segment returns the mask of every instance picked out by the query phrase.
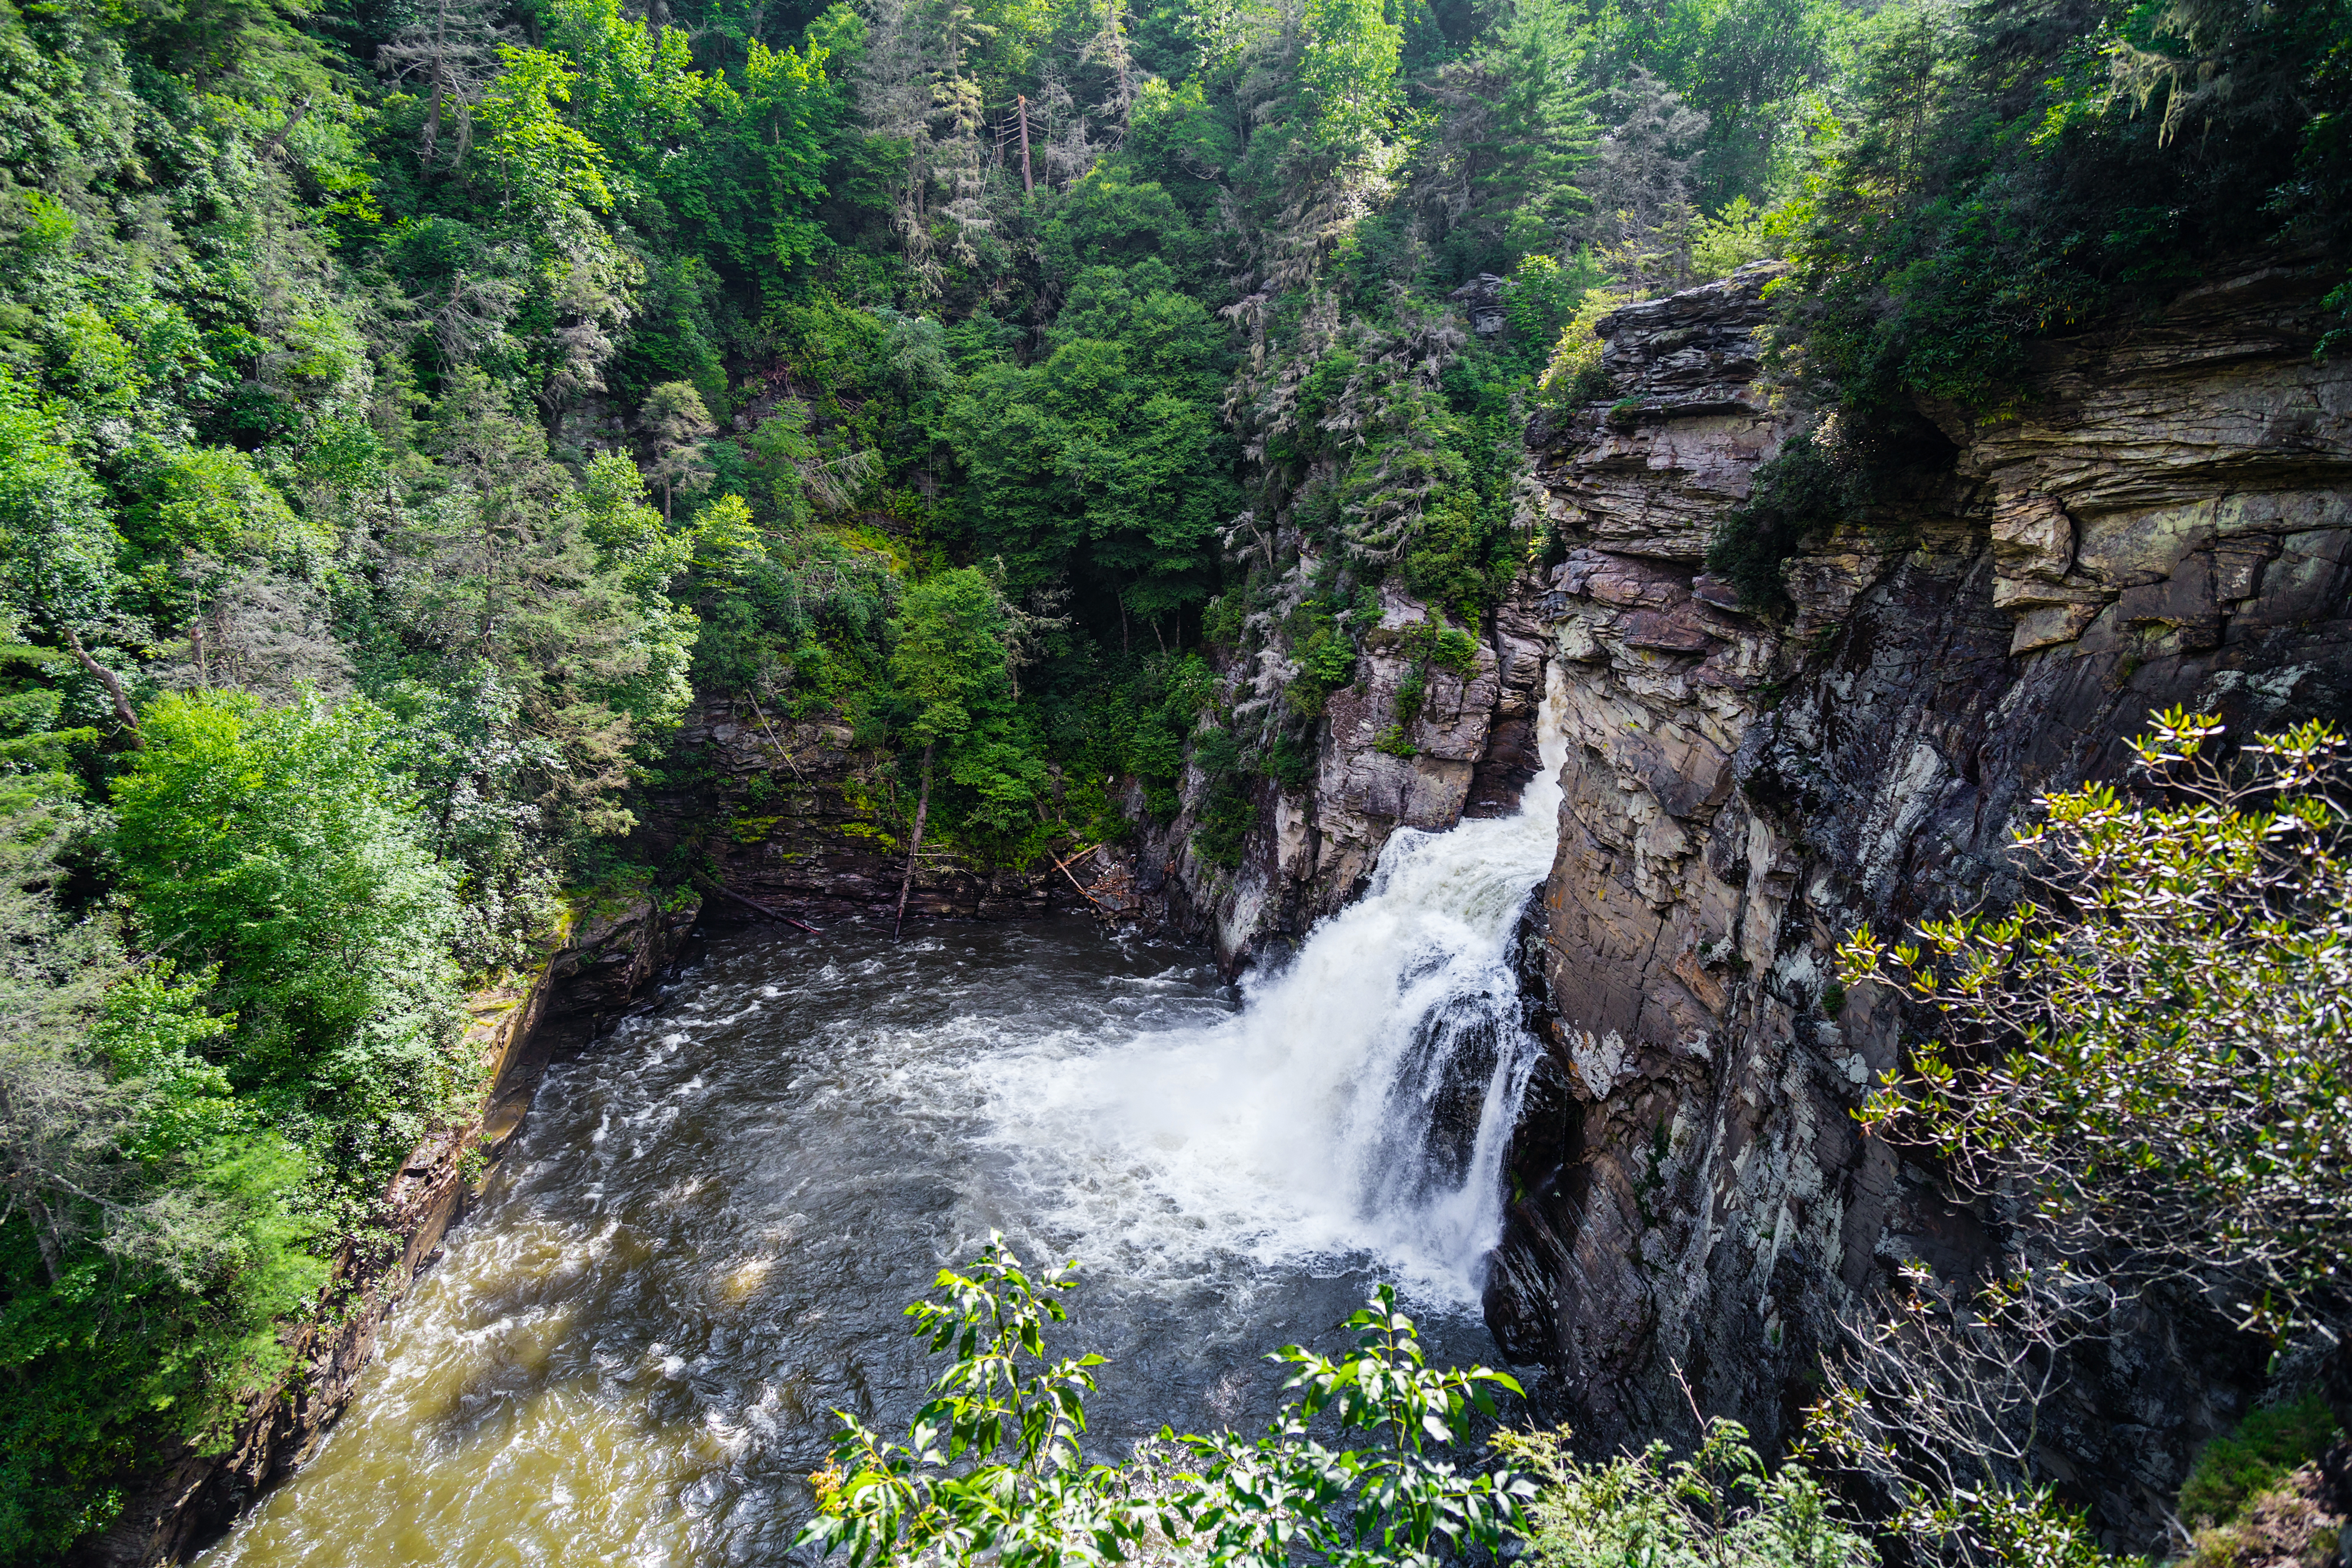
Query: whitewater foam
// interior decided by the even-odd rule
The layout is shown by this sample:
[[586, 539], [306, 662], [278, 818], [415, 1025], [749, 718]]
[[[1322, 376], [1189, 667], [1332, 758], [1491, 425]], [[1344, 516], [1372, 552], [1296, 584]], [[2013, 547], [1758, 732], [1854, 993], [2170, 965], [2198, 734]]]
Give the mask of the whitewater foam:
[[1387, 842], [1370, 888], [1360, 901], [1317, 927], [1287, 968], [1248, 984], [1238, 1014], [1108, 1042], [1067, 1030], [971, 1064], [991, 1141], [1007, 1154], [1037, 1218], [1096, 1266], [1136, 1277], [1181, 1277], [1225, 1253], [1269, 1266], [1372, 1259], [1428, 1298], [1474, 1303], [1501, 1222], [1501, 1159], [1538, 1045], [1524, 1030], [1509, 947], [1525, 902], [1553, 863], [1564, 748], [1556, 673], [1539, 717], [1540, 769], [1513, 817], [1466, 821], [1443, 833], [1402, 829]]
[[1091, 1279], [1055, 1351], [1095, 1349], [1112, 1358], [1089, 1407], [1089, 1450], [1111, 1458], [1163, 1425], [1252, 1428], [1280, 1404], [1283, 1375], [1260, 1358], [1285, 1337], [1330, 1349], [1370, 1273], [1405, 1284], [1433, 1361], [1490, 1359], [1493, 1345], [1468, 1306], [1500, 1221], [1501, 1155], [1537, 1047], [1523, 1034], [1507, 952], [1517, 912], [1551, 862], [1560, 748], [1546, 705], [1545, 768], [1517, 817], [1392, 838], [1369, 895], [1315, 931], [1287, 972], [1253, 983], [1238, 1006], [1211, 973], [1145, 941], [1112, 946], [1076, 921], [969, 930], [891, 944], [886, 924], [815, 935], [757, 930], [721, 936], [668, 998], [549, 1071], [515, 1148], [489, 1172], [481, 1203], [385, 1330], [385, 1353], [321, 1450], [205, 1561], [208, 1568], [415, 1568], [449, 1563], [785, 1563], [843, 1408], [902, 1431], [939, 1368], [907, 1331], [903, 1306], [998, 1228], [1029, 1256], [1077, 1254]]

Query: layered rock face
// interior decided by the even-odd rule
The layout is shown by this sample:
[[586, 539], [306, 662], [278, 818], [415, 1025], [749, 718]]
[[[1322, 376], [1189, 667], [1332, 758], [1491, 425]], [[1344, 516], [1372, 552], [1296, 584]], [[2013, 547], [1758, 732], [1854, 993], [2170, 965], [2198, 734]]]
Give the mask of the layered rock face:
[[[1355, 682], [1330, 694], [1314, 733], [1318, 748], [1313, 779], [1294, 792], [1264, 779], [1252, 785], [1257, 825], [1244, 836], [1238, 866], [1222, 867], [1202, 858], [1192, 839], [1210, 791], [1196, 769], [1183, 781], [1181, 810], [1169, 822], [1150, 826], [1139, 785], [1126, 802], [1129, 816], [1143, 825], [1134, 844], [1101, 854], [1106, 889], [1118, 889], [1120, 919], [1133, 917], [1210, 941], [1227, 974], [1283, 956], [1320, 920], [1363, 892], [1390, 836], [1401, 827], [1442, 831], [1467, 817], [1509, 814], [1538, 764], [1534, 727], [1551, 648], [1539, 609], [1541, 587], [1532, 573], [1513, 586], [1463, 670], [1430, 659], [1428, 636], [1444, 618], [1391, 585], [1382, 586], [1381, 622], [1361, 637]], [[1300, 674], [1280, 639], [1270, 639], [1224, 674], [1229, 701], [1238, 718], [1279, 697]], [[1285, 586], [1301, 591], [1318, 564], [1294, 541], [1295, 563]], [[1421, 694], [1416, 710], [1404, 695], [1417, 684]]]
[[[1965, 1279], [1996, 1243], [1988, 1218], [1942, 1202], [1935, 1178], [1860, 1135], [1850, 1113], [1897, 1051], [1895, 1005], [1834, 987], [1834, 944], [1865, 920], [1883, 929], [2016, 891], [2007, 841], [2037, 794], [2120, 772], [2149, 711], [2177, 704], [2221, 714], [2239, 734], [2306, 717], [2352, 717], [2352, 364], [2313, 361], [2324, 273], [2315, 266], [2256, 268], [2188, 293], [2155, 320], [2047, 346], [2024, 412], [1998, 423], [1928, 409], [1949, 450], [1926, 450], [1884, 504], [1843, 524], [1782, 569], [1794, 612], [1769, 622], [1702, 570], [1707, 539], [1794, 424], [1756, 382], [1767, 265], [1672, 298], [1629, 306], [1601, 324], [1614, 397], [1532, 434], [1557, 528], [1571, 546], [1538, 609], [1564, 669], [1570, 736], [1559, 858], [1526, 931], [1526, 966], [1550, 1063], [1530, 1090], [1511, 1165], [1517, 1197], [1488, 1288], [1487, 1316], [1513, 1358], [1546, 1368], [1540, 1402], [1601, 1448], [1686, 1427], [1685, 1377], [1701, 1407], [1783, 1439], [1839, 1322], [1907, 1259]], [[2121, 1535], [2147, 1535], [2196, 1442], [2230, 1416], [2256, 1370], [2186, 1344], [2153, 1312], [2088, 1354], [2053, 1422], [2067, 1479]]]
[[[856, 748], [849, 727], [834, 719], [793, 720], [742, 695], [716, 698], [690, 718], [678, 737], [677, 756], [702, 771], [709, 793], [668, 801], [651, 837], [657, 853], [688, 838], [709, 857], [726, 888], [766, 905], [818, 920], [894, 910], [905, 868], [905, 845], [898, 836], [900, 813], [882, 809], [896, 788], [887, 755]], [[981, 868], [935, 846], [924, 849], [908, 899], [909, 918], [1026, 919], [1091, 907], [1077, 882], [1049, 862], [1023, 871]], [[1073, 870], [1087, 879], [1091, 865]]]

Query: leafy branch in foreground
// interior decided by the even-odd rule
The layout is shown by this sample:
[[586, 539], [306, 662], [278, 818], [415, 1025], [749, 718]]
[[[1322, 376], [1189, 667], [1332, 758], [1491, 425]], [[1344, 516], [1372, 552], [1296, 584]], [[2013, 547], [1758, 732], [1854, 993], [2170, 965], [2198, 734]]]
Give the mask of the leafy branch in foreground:
[[2044, 1406], [2063, 1389], [2076, 1342], [2110, 1333], [2135, 1294], [2152, 1290], [2226, 1307], [2239, 1326], [2283, 1341], [2301, 1332], [2336, 1339], [2347, 1316], [2344, 1261], [2352, 1235], [2352, 1044], [2344, 1001], [2352, 975], [2352, 865], [2344, 858], [2346, 742], [2320, 724], [2261, 737], [2232, 762], [2221, 755], [2220, 719], [2171, 710], [2136, 747], [2145, 795], [2095, 784], [2043, 800], [2043, 821], [2019, 841], [2032, 859], [2031, 895], [2004, 916], [1973, 915], [1925, 923], [1913, 942], [1889, 946], [1864, 928], [1840, 953], [1844, 984], [1877, 983], [1935, 1011], [1941, 1025], [1857, 1113], [1889, 1140], [1932, 1151], [1960, 1194], [1986, 1204], [2007, 1230], [2001, 1277], [1970, 1301], [1916, 1267], [1890, 1320], [1854, 1324], [1852, 1354], [1828, 1366], [1831, 1388], [1811, 1420], [1822, 1448], [1880, 1488], [1923, 1560], [1967, 1564], [2097, 1560], [2079, 1523], [2038, 1480]]
[[[1381, 1283], [1368, 1306], [1347, 1320], [1360, 1341], [1356, 1353], [1335, 1361], [1290, 1344], [1269, 1357], [1297, 1368], [1286, 1386], [1303, 1390], [1253, 1445], [1227, 1434], [1181, 1439], [1202, 1464], [1197, 1485], [1171, 1499], [1178, 1529], [1169, 1531], [1207, 1563], [1282, 1568], [1299, 1549], [1341, 1568], [1396, 1563], [1416, 1568], [1471, 1548], [1496, 1548], [1534, 1489], [1531, 1482], [1507, 1470], [1471, 1470], [1433, 1454], [1464, 1440], [1472, 1411], [1495, 1418], [1494, 1386], [1525, 1394], [1509, 1375], [1483, 1367], [1435, 1370], [1426, 1364], [1412, 1320], [1397, 1311], [1393, 1288]], [[1310, 1423], [1328, 1409], [1345, 1432], [1364, 1432], [1376, 1447], [1330, 1450], [1309, 1436]]]
[[1881, 1135], [1937, 1151], [1963, 1188], [2018, 1206], [2017, 1220], [2051, 1257], [2121, 1262], [2133, 1276], [2219, 1291], [2247, 1325], [2278, 1334], [2346, 1312], [2343, 1261], [2352, 1237], [2352, 863], [2343, 856], [2346, 742], [2320, 724], [2258, 739], [2233, 768], [2219, 757], [2220, 720], [2175, 711], [2158, 716], [2137, 764], [2157, 791], [2142, 800], [2097, 784], [2046, 799], [2044, 823], [2021, 838], [2043, 894], [1995, 919], [1974, 915], [1924, 924], [1916, 943], [1889, 948], [1864, 928], [1841, 953], [1846, 984], [1878, 980], [1937, 1010], [1944, 1033], [1912, 1049], [1908, 1071], [1883, 1086], [1860, 1114]]
[[1495, 1446], [1540, 1476], [1542, 1488], [1527, 1510], [1528, 1554], [1538, 1568], [1710, 1568], [1726, 1563], [1773, 1568], [1874, 1568], [1879, 1560], [1867, 1540], [1841, 1520], [1832, 1498], [1801, 1465], [1790, 1462], [1770, 1471], [1739, 1424], [1719, 1418], [1707, 1423], [1697, 1451], [1676, 1460], [1664, 1442], [1601, 1464], [1586, 1464], [1570, 1455], [1565, 1431], [1497, 1434]]
[[[1472, 1412], [1496, 1416], [1493, 1387], [1522, 1392], [1508, 1375], [1484, 1368], [1433, 1370], [1388, 1285], [1349, 1320], [1360, 1348], [1336, 1360], [1291, 1345], [1269, 1357], [1297, 1368], [1286, 1386], [1300, 1391], [1258, 1440], [1163, 1433], [1154, 1450], [1126, 1468], [1082, 1465], [1077, 1445], [1098, 1355], [1046, 1361], [1042, 1328], [1066, 1316], [1054, 1294], [1073, 1288], [1067, 1267], [1032, 1279], [998, 1234], [967, 1272], [940, 1271], [935, 1300], [910, 1306], [916, 1333], [957, 1359], [935, 1382], [904, 1443], [891, 1443], [845, 1412], [831, 1465], [814, 1478], [819, 1510], [798, 1542], [847, 1552], [852, 1567], [910, 1562], [964, 1563], [984, 1553], [1009, 1566], [1123, 1562], [1175, 1552], [1205, 1564], [1286, 1568], [1300, 1552], [1342, 1568], [1427, 1564], [1467, 1549], [1497, 1549], [1535, 1487], [1506, 1469], [1473, 1470], [1438, 1455], [1465, 1438]], [[1364, 1448], [1330, 1448], [1308, 1434], [1324, 1412], [1370, 1440]]]
[[1042, 1325], [1065, 1320], [1066, 1312], [1052, 1293], [1075, 1288], [1068, 1265], [1032, 1279], [995, 1233], [968, 1273], [941, 1270], [934, 1286], [946, 1301], [919, 1301], [906, 1310], [935, 1354], [952, 1349], [956, 1359], [933, 1383], [931, 1398], [916, 1415], [905, 1443], [891, 1443], [845, 1411], [830, 1467], [814, 1477], [819, 1511], [796, 1542], [847, 1550], [853, 1568], [925, 1556], [958, 1563], [981, 1551], [999, 1550], [1008, 1562], [1055, 1563], [1074, 1554], [1064, 1535], [1093, 1508], [1104, 1478], [1099, 1469], [1081, 1469], [1075, 1437], [1084, 1430], [1083, 1394], [1091, 1391], [1097, 1354], [1045, 1362]]

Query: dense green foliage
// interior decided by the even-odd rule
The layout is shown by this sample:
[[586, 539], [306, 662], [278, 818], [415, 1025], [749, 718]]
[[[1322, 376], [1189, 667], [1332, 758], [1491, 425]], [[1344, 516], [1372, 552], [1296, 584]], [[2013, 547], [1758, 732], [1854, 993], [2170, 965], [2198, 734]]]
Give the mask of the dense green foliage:
[[169, 958], [131, 959], [112, 919], [72, 916], [59, 895], [92, 822], [61, 778], [36, 775], [2, 785], [7, 835], [0, 843], [0, 930], [6, 963], [0, 974], [0, 1109], [8, 1176], [0, 1258], [7, 1309], [0, 1321], [0, 1539], [19, 1554], [53, 1553], [106, 1518], [115, 1503], [110, 1484], [157, 1432], [207, 1437], [224, 1415], [219, 1394], [272, 1375], [284, 1365], [276, 1321], [310, 1300], [325, 1273], [310, 1249], [317, 1238], [316, 1166], [275, 1124], [266, 1099], [244, 1094], [215, 1059], [238, 1020], [211, 1005], [212, 970], [184, 971]]
[[[1476, 1416], [1496, 1417], [1496, 1390], [1521, 1391], [1508, 1375], [1487, 1369], [1433, 1370], [1387, 1285], [1348, 1321], [1359, 1348], [1335, 1360], [1292, 1344], [1268, 1357], [1296, 1368], [1286, 1387], [1298, 1390], [1260, 1439], [1165, 1433], [1154, 1450], [1128, 1467], [1083, 1464], [1078, 1447], [1098, 1355], [1047, 1360], [1044, 1331], [1066, 1314], [1055, 1295], [1075, 1287], [1067, 1267], [1032, 1278], [997, 1236], [966, 1273], [941, 1270], [935, 1300], [909, 1306], [917, 1334], [953, 1357], [900, 1443], [887, 1438], [845, 1412], [830, 1466], [815, 1478], [819, 1510], [800, 1542], [845, 1554], [851, 1565], [994, 1561], [1034, 1568], [1133, 1560], [1175, 1551], [1187, 1562], [1277, 1568], [1306, 1557], [1340, 1568], [1431, 1567], [1461, 1552], [1498, 1548], [1534, 1488], [1507, 1469], [1483, 1469], [1456, 1457]], [[1349, 1446], [1331, 1448], [1316, 1437], [1318, 1416]]]
[[1612, 1568], [1633, 1562], [1684, 1568], [1727, 1563], [1755, 1568], [1870, 1568], [1880, 1560], [1870, 1541], [1842, 1512], [1831, 1492], [1799, 1461], [1770, 1469], [1738, 1424], [1720, 1419], [1708, 1423], [1694, 1453], [1677, 1459], [1664, 1444], [1595, 1465], [1576, 1458], [1564, 1433], [1500, 1433], [1495, 1444], [1503, 1453], [1524, 1461], [1544, 1484], [1527, 1510], [1527, 1554], [1541, 1568]]
[[[1934, 1020], [1857, 1114], [1883, 1136], [1930, 1151], [1962, 1194], [2000, 1193], [2009, 1207], [2003, 1272], [1971, 1300], [1915, 1264], [1891, 1319], [1861, 1332], [1850, 1355], [1832, 1364], [1815, 1428], [1832, 1452], [1897, 1503], [1899, 1528], [1927, 1555], [1964, 1563], [2009, 1562], [2018, 1522], [2040, 1511], [2047, 1409], [2075, 1344], [2104, 1333], [2126, 1303], [2157, 1300], [2214, 1328], [2254, 1329], [2282, 1346], [2303, 1335], [2334, 1347], [2352, 1321], [2344, 1265], [2352, 1249], [2352, 1164], [2346, 1147], [2352, 1066], [2341, 999], [2352, 973], [2352, 863], [2346, 861], [2345, 741], [2318, 724], [2257, 739], [2231, 757], [2217, 719], [2172, 711], [2137, 747], [2144, 793], [2094, 784], [2043, 799], [2039, 823], [2021, 838], [2033, 881], [2012, 911], [1928, 921], [1894, 946], [1864, 928], [1841, 951], [1843, 981], [1910, 998]], [[2308, 1400], [2264, 1413], [2208, 1448], [2181, 1498], [2183, 1514], [2225, 1512], [2312, 1448], [2334, 1423]]]
[[[1086, 1464], [1078, 1448], [1098, 1354], [1048, 1360], [1045, 1332], [1066, 1317], [1056, 1295], [1075, 1287], [1068, 1267], [1032, 1276], [997, 1237], [967, 1271], [941, 1270], [936, 1295], [908, 1309], [918, 1336], [952, 1358], [899, 1443], [845, 1412], [830, 1466], [814, 1477], [819, 1510], [800, 1541], [838, 1552], [854, 1567], [1000, 1562], [1028, 1568], [1164, 1561], [1275, 1568], [1307, 1562], [1339, 1568], [1423, 1567], [1496, 1550], [1546, 1568], [1874, 1568], [1879, 1554], [1820, 1479], [1796, 1460], [1769, 1468], [1735, 1422], [1712, 1422], [1691, 1455], [1675, 1459], [1664, 1446], [1594, 1463], [1577, 1457], [1566, 1431], [1497, 1430], [1500, 1392], [1521, 1392], [1512, 1378], [1486, 1368], [1433, 1370], [1387, 1285], [1347, 1322], [1357, 1348], [1335, 1359], [1290, 1344], [1266, 1358], [1294, 1369], [1286, 1388], [1297, 1391], [1259, 1438], [1164, 1432], [1120, 1465]], [[2065, 1528], [2037, 1542], [2046, 1555], [2098, 1568], [2097, 1554]], [[1485, 1430], [1493, 1458], [1482, 1459], [1471, 1440]]]
[[1856, 409], [1887, 413], [1916, 394], [1996, 409], [2017, 397], [2035, 337], [2153, 301], [2203, 277], [2210, 263], [2263, 246], [2340, 246], [2352, 212], [2352, 8], [2340, 0], [2251, 7], [2221, 0], [2030, 0], [2024, 4], [1891, 6], [1876, 19], [1855, 70], [1844, 141], [1789, 213], [1801, 295], [1783, 346]]
[[2315, 1390], [2294, 1400], [2254, 1409], [2231, 1430], [2213, 1438], [2200, 1452], [2179, 1497], [2178, 1513], [2186, 1520], [2226, 1521], [2234, 1517], [2248, 1500], [2299, 1467], [2319, 1457], [2342, 1435], [2335, 1417]]
[[223, 1048], [227, 1081], [333, 1173], [339, 1188], [381, 1186], [425, 1130], [430, 1114], [466, 1088], [470, 1068], [455, 1053], [456, 977], [449, 954], [457, 909], [450, 873], [429, 851], [409, 785], [384, 764], [390, 723], [362, 699], [329, 712], [314, 697], [268, 709], [243, 692], [161, 696], [143, 715], [144, 747], [113, 784], [120, 882], [144, 928], [182, 964], [201, 965], [215, 977], [210, 1000], [236, 1028]]
[[1722, 566], [1762, 605], [1803, 533], [1854, 507], [1907, 396], [2001, 402], [2036, 332], [2171, 288], [2234, 244], [2328, 242], [2344, 210], [2345, 8], [2080, 0], [1966, 9], [1923, 0], [1310, 0], [1307, 5], [896, 4], [467, 0], [0, 5], [0, 893], [7, 966], [0, 1015], [0, 1560], [42, 1555], [109, 1518], [125, 1477], [172, 1442], [217, 1443], [237, 1400], [281, 1370], [272, 1318], [314, 1308], [326, 1263], [374, 1220], [387, 1175], [418, 1135], [465, 1118], [478, 1091], [457, 1000], [546, 937], [562, 895], [636, 856], [647, 800], [699, 785], [667, 741], [699, 687], [791, 717], [835, 716], [887, 759], [868, 801], [877, 838], [898, 841], [920, 800], [948, 850], [1003, 863], [1128, 830], [1108, 781], [1127, 778], [1214, 873], [1237, 867], [1271, 793], [1308, 783], [1328, 699], [1358, 679], [1387, 593], [1412, 593], [1444, 620], [1412, 649], [1411, 693], [1462, 660], [1501, 590], [1543, 550], [1521, 437], [1529, 411], [1608, 403], [1595, 323], [1616, 300], [1788, 254], [1783, 359], [1843, 402], [1726, 535]]

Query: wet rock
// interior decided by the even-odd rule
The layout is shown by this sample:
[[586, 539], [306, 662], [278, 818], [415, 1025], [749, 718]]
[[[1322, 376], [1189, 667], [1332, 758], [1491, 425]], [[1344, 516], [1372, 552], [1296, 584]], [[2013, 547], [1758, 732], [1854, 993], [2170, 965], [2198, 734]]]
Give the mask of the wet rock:
[[[1488, 625], [1480, 629], [1467, 670], [1451, 668], [1430, 654], [1444, 617], [1391, 582], [1381, 587], [1381, 620], [1362, 638], [1354, 684], [1329, 694], [1314, 731], [1316, 768], [1305, 788], [1289, 792], [1265, 779], [1252, 785], [1256, 821], [1244, 835], [1238, 866], [1212, 866], [1194, 852], [1191, 840], [1208, 795], [1205, 779], [1186, 779], [1179, 814], [1167, 823], [1150, 822], [1137, 791], [1129, 812], [1141, 825], [1131, 853], [1160, 867], [1165, 882], [1152, 888], [1163, 928], [1208, 939], [1229, 975], [1294, 948], [1317, 921], [1344, 906], [1366, 887], [1389, 837], [1401, 828], [1442, 831], [1466, 817], [1509, 815], [1538, 763], [1533, 726], [1553, 647], [1541, 584], [1531, 570], [1514, 584]], [[1227, 689], [1247, 700], [1252, 671], [1226, 670]], [[1292, 675], [1269, 648], [1275, 694]], [[1408, 717], [1404, 693], [1418, 685], [1419, 708]], [[1302, 582], [1317, 564], [1309, 555], [1297, 568]]]
[[[901, 825], [913, 815], [888, 754], [857, 747], [851, 729], [832, 716], [793, 720], [745, 694], [711, 699], [682, 726], [679, 747], [698, 772], [691, 786], [657, 801], [646, 834], [655, 859], [684, 851], [703, 856], [723, 886], [775, 911], [821, 925], [828, 919], [895, 911], [906, 860]], [[907, 904], [908, 919], [1026, 919], [1075, 912], [1104, 913], [1108, 906], [1087, 879], [1046, 858], [1019, 869], [982, 864], [957, 853], [952, 844], [930, 838], [924, 845]], [[1118, 858], [1083, 860], [1107, 876]], [[758, 918], [739, 908], [713, 914], [727, 920]]]

